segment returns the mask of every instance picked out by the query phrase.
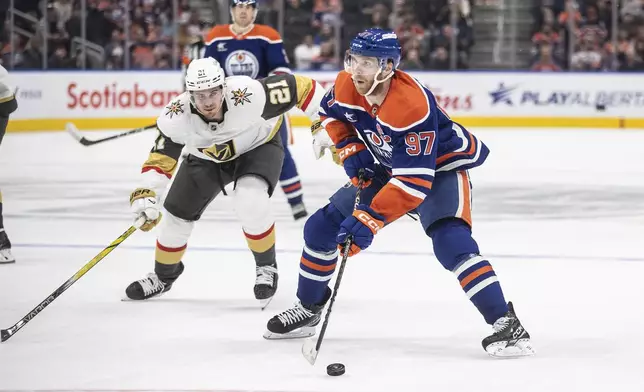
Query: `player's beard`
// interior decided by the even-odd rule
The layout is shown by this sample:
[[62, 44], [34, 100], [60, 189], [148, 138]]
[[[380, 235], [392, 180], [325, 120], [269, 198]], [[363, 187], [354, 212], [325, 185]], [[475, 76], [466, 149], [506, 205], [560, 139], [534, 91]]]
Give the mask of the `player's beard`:
[[374, 82], [375, 82], [375, 79], [362, 76], [353, 76], [352, 78], [354, 86], [359, 94], [364, 96], [369, 90]]
[[[366, 96], [369, 91], [374, 83], [376, 83], [376, 76], [369, 77], [361, 76], [352, 76], [352, 80], [357, 92], [362, 96]], [[377, 95], [381, 92], [384, 87], [385, 89], [385, 83], [381, 82], [380, 81], [368, 95]]]

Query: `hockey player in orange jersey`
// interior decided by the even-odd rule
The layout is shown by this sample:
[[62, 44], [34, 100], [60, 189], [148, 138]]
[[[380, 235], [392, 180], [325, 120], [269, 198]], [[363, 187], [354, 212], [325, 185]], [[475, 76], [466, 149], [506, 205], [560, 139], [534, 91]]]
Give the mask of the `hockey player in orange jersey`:
[[[334, 273], [338, 257], [338, 246], [342, 247], [351, 237], [350, 257], [368, 248], [379, 231], [410, 211], [418, 214], [423, 229], [432, 242], [435, 256], [445, 269], [452, 272], [466, 295], [493, 330], [493, 334], [482, 340], [484, 351], [495, 357], [507, 357], [531, 355], [533, 351], [529, 335], [515, 314], [512, 303], [506, 301], [495, 271], [472, 237], [471, 190], [468, 171], [484, 163], [489, 152], [483, 143], [440, 109], [432, 92], [410, 75], [397, 69], [402, 54], [395, 32], [379, 29], [368, 29], [354, 38], [345, 58], [345, 71], [339, 73], [335, 83], [320, 103], [320, 120], [330, 139], [328, 145], [335, 147], [350, 181], [330, 198], [330, 202], [308, 218], [304, 230], [305, 245], [301, 256], [296, 305], [269, 320], [265, 337], [271, 339], [311, 336], [320, 320], [321, 312], [332, 293], [328, 285]], [[360, 204], [353, 208], [360, 172], [367, 181], [360, 194]]]

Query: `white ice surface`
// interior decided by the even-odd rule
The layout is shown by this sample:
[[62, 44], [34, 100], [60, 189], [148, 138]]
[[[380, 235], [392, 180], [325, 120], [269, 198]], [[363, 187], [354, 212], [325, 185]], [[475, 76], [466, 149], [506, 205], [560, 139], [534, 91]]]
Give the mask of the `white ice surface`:
[[[644, 132], [569, 130], [495, 131], [481, 130], [477, 133], [492, 151], [487, 164], [470, 172], [474, 183], [474, 236], [494, 266], [506, 294], [533, 338], [537, 356], [520, 360], [496, 360], [486, 356], [479, 343], [490, 331], [449, 272], [443, 269], [432, 254], [431, 243], [418, 224], [406, 217], [379, 233], [372, 248], [349, 261], [318, 363], [312, 368], [300, 354], [301, 341], [266, 341], [262, 337], [268, 318], [294, 303], [303, 225], [294, 223], [281, 191], [272, 199], [276, 218], [278, 259], [281, 274], [279, 292], [267, 310], [262, 313], [252, 295], [254, 264], [227, 197], [218, 198], [196, 227], [185, 257], [186, 271], [167, 295], [145, 303], [121, 302], [126, 285], [152, 271], [155, 233], [136, 233], [7, 342], [0, 345], [0, 390], [133, 390], [298, 391], [644, 391], [644, 283], [644, 253]], [[17, 264], [0, 266], [0, 327], [5, 328], [14, 324], [129, 226], [128, 198], [155, 135], [142, 134], [85, 148], [63, 133], [7, 134], [0, 150], [0, 185], [4, 198], [5, 227], [14, 245]], [[314, 162], [305, 130], [300, 130], [292, 147], [299, 166], [307, 205], [312, 213], [345, 181], [344, 172], [329, 161]], [[342, 377], [328, 377], [324, 367], [333, 362], [344, 362], [348, 372]], [[91, 139], [105, 133], [87, 133]]]

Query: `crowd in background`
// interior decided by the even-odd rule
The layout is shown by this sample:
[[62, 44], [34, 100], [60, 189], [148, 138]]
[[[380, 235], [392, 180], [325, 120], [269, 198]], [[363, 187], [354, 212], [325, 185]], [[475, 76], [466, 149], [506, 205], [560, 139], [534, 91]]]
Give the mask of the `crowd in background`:
[[[85, 60], [87, 69], [123, 69], [125, 65], [125, 51], [130, 50], [130, 69], [175, 69], [180, 65], [172, 63], [181, 58], [182, 47], [192, 42], [206, 30], [207, 26], [190, 8], [187, 0], [179, 0], [178, 13], [178, 27], [173, 22], [173, 8], [171, 0], [87, 0], [85, 14], [86, 39], [96, 45], [97, 50], [89, 50]], [[47, 61], [48, 68], [58, 69], [81, 68], [80, 46], [72, 38], [80, 37], [83, 26], [81, 19], [82, 14], [80, 0], [55, 0], [47, 2], [46, 11], [42, 9], [42, 1], [34, 0], [20, 0], [15, 3], [18, 11], [28, 17], [14, 16], [15, 25], [23, 34], [14, 34], [12, 43], [8, 27], [3, 31], [2, 64], [13, 64], [15, 68], [26, 69], [41, 68], [43, 63], [43, 47], [46, 35]], [[130, 3], [130, 20], [126, 25], [126, 3]], [[173, 45], [173, 37], [177, 33], [177, 45]], [[129, 31], [129, 37], [126, 49], [126, 35]], [[40, 22], [33, 23], [32, 18]]]
[[[200, 13], [190, 7], [191, 0], [178, 0], [178, 5], [171, 0], [86, 0], [84, 23], [80, 0], [15, 0], [17, 12], [14, 16], [15, 33], [12, 41], [8, 28], [4, 28], [0, 60], [7, 68], [24, 69], [40, 69], [45, 61], [50, 69], [178, 69], [184, 46], [204, 35], [215, 23], [229, 23], [228, 19], [218, 20], [228, 13], [215, 12], [215, 20], [203, 20]], [[294, 68], [302, 70], [336, 70], [341, 68], [344, 49], [355, 34], [368, 27], [390, 28], [398, 34], [403, 50], [401, 68], [409, 70], [425, 69], [448, 70], [454, 63], [457, 69], [471, 68], [470, 54], [475, 41], [473, 15], [479, 5], [499, 4], [502, 0], [372, 0], [260, 0], [258, 22], [275, 26], [283, 22], [284, 47]], [[532, 40], [533, 63], [531, 68], [536, 71], [582, 70], [587, 71], [617, 70], [624, 71], [644, 71], [644, 0], [532, 0], [534, 26]], [[92, 43], [85, 56], [80, 56], [81, 46], [78, 39], [84, 27], [87, 40]], [[625, 2], [614, 16], [611, 1]]]
[[[583, 71], [602, 71], [607, 70], [630, 71], [644, 71], [644, 0], [625, 0], [617, 15], [613, 15], [612, 0], [536, 0], [534, 11], [535, 29], [533, 37], [535, 59], [532, 69], [536, 71], [558, 71], [564, 69]], [[616, 34], [616, 45], [614, 45], [614, 39]], [[618, 24], [613, 26], [615, 19]]]
[[458, 0], [458, 15], [455, 29], [452, 24], [449, 0], [397, 0], [393, 1], [370, 0], [287, 0], [285, 14], [285, 45], [299, 69], [311, 69], [315, 70], [338, 69], [343, 57], [335, 54], [335, 34], [339, 31], [341, 48], [346, 48], [350, 39], [365, 28], [372, 27], [390, 28], [397, 33], [403, 50], [402, 68], [410, 70], [431, 69], [446, 70], [450, 68], [450, 48], [452, 35], [457, 35], [457, 68], [464, 69], [469, 67], [468, 56], [474, 41], [470, 4], [469, 0]]

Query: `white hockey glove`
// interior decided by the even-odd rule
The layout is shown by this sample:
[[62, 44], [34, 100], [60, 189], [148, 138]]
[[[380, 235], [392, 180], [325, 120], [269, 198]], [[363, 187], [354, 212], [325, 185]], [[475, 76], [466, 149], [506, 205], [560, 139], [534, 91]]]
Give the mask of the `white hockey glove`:
[[130, 196], [131, 211], [134, 215], [134, 219], [135, 221], [142, 217], [145, 217], [145, 223], [139, 228], [143, 231], [148, 231], [155, 227], [161, 219], [162, 215], [160, 211], [160, 206], [157, 200], [155, 192], [152, 190], [144, 188], [136, 188]]
[[341, 162], [337, 154], [335, 146], [332, 140], [322, 125], [320, 121], [316, 121], [312, 124], [311, 129], [313, 140], [313, 149], [316, 159], [320, 159], [324, 156], [327, 149], [331, 152], [333, 161], [337, 164], [341, 166]]

